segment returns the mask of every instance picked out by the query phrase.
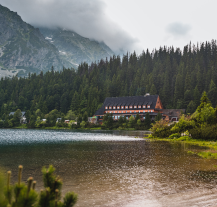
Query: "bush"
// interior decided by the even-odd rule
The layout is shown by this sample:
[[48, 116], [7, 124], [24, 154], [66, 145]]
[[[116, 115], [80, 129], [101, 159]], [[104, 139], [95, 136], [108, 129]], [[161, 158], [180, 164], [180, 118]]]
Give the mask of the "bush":
[[197, 139], [207, 140], [211, 140], [216, 141], [217, 139], [217, 125], [203, 125], [205, 126], [196, 127], [190, 130], [189, 131], [190, 135], [191, 133], [192, 138]]
[[162, 120], [158, 121], [154, 124], [152, 124], [152, 126], [151, 131], [153, 132], [153, 136], [156, 137], [164, 138], [168, 137], [172, 134], [171, 129], [174, 125], [175, 124], [168, 126], [168, 124], [169, 122], [165, 120], [161, 119]]
[[181, 135], [178, 133], [173, 133], [175, 134], [171, 134], [169, 137], [169, 139], [179, 138]]
[[182, 115], [180, 119], [179, 118], [179, 122], [175, 124], [173, 128], [170, 130], [174, 133], [182, 133], [190, 129], [194, 128], [196, 124], [195, 123], [193, 119], [192, 121], [190, 116], [188, 116]]
[[45, 167], [42, 168], [43, 178], [45, 190], [43, 190], [39, 193], [35, 192], [36, 181], [33, 181], [33, 177], [29, 177], [27, 185], [21, 182], [22, 172], [22, 166], [19, 166], [19, 171], [18, 182], [13, 186], [10, 185], [10, 181], [11, 171], [8, 172], [7, 180], [7, 184], [5, 187], [3, 184], [3, 178], [0, 173], [0, 206], [3, 207], [33, 207], [31, 206], [40, 207], [55, 207], [53, 206], [60, 207], [70, 207], [74, 206], [77, 200], [77, 195], [73, 192], [67, 193], [62, 202], [61, 199], [61, 192], [62, 182], [60, 178], [54, 174], [55, 169], [51, 164], [47, 170]]

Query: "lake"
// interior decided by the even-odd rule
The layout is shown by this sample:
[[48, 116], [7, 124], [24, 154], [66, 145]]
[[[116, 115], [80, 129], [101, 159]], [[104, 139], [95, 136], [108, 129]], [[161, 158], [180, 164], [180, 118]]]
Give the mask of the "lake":
[[41, 167], [51, 164], [56, 168], [56, 174], [61, 176], [63, 180], [63, 194], [69, 191], [73, 191], [77, 193], [79, 198], [76, 207], [94, 206], [113, 207], [139, 207], [143, 206], [150, 207], [156, 207], [211, 206], [215, 206], [217, 201], [217, 193], [216, 186], [217, 176], [216, 169], [217, 162], [214, 160], [207, 160], [187, 153], [188, 150], [197, 149], [198, 147], [187, 144], [179, 143], [171, 143], [159, 141], [152, 142], [142, 138], [145, 132], [107, 131], [84, 131], [54, 130], [0, 129], [0, 166], [6, 171], [11, 170], [13, 183], [17, 180], [17, 174], [18, 165], [23, 165], [23, 180], [26, 181], [29, 176], [33, 176], [37, 183], [37, 190], [43, 189]]

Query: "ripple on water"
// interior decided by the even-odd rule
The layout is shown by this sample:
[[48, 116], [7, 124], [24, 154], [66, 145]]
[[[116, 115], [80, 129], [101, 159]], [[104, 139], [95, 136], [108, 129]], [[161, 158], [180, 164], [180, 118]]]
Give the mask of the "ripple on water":
[[64, 182], [63, 193], [72, 190], [79, 194], [78, 207], [85, 206], [123, 206], [127, 207], [136, 206], [202, 206], [210, 206], [217, 201], [216, 190], [216, 174], [211, 166], [215, 165], [215, 161], [208, 161], [195, 156], [189, 155], [186, 150], [186, 146], [176, 143], [172, 144], [165, 142], [148, 142], [143, 139], [135, 138], [121, 134], [114, 134], [115, 132], [82, 132], [47, 130], [8, 130], [4, 129], [0, 131], [0, 164], [7, 170], [12, 170], [13, 181], [17, 180], [17, 166], [20, 164], [24, 165], [24, 172], [23, 179], [26, 180], [31, 174], [37, 181], [37, 190], [40, 190], [43, 186], [41, 179], [41, 167], [45, 165], [53, 164], [56, 168], [58, 174], [62, 177]]

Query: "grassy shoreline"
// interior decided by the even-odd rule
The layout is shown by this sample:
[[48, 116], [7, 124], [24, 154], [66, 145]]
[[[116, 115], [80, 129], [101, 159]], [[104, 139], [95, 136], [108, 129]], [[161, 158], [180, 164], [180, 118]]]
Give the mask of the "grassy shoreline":
[[162, 141], [173, 142], [185, 143], [193, 145], [196, 145], [202, 147], [206, 147], [207, 149], [208, 150], [201, 149], [201, 151], [199, 152], [192, 151], [188, 151], [189, 154], [192, 154], [197, 155], [203, 158], [210, 159], [217, 159], [217, 143], [216, 141], [212, 141], [202, 140], [192, 139], [191, 137], [183, 136], [185, 137], [175, 138], [174, 139], [164, 138], [149, 137], [147, 138], [151, 141]]

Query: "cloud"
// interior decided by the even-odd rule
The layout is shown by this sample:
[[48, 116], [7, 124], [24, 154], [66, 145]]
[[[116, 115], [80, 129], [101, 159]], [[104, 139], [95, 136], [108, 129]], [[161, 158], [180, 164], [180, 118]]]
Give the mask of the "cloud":
[[139, 43], [137, 39], [133, 38], [128, 34], [114, 22], [109, 19], [105, 14], [106, 5], [100, 0], [33, 0], [35, 1], [27, 0], [0, 0], [0, 4], [7, 7], [11, 10], [16, 11], [21, 16], [23, 20], [37, 27], [60, 27], [77, 32], [79, 34], [85, 37], [93, 39], [100, 41], [104, 41], [109, 47], [115, 51], [117, 51], [121, 49], [125, 51], [127, 50], [130, 51], [137, 49], [135, 44]]
[[189, 33], [191, 29], [191, 26], [187, 24], [185, 24], [178, 22], [174, 22], [170, 24], [166, 27], [166, 31], [175, 38], [184, 38], [190, 35], [189, 34]]

